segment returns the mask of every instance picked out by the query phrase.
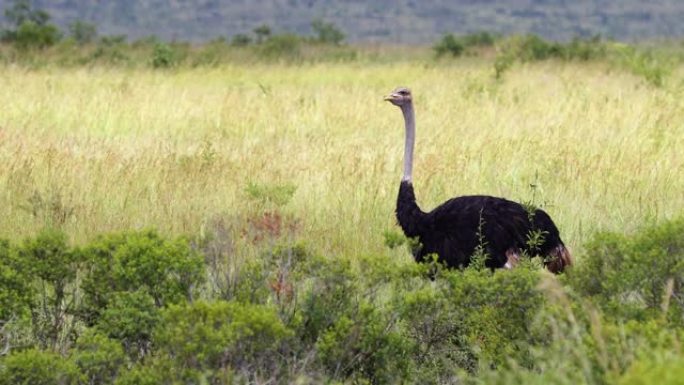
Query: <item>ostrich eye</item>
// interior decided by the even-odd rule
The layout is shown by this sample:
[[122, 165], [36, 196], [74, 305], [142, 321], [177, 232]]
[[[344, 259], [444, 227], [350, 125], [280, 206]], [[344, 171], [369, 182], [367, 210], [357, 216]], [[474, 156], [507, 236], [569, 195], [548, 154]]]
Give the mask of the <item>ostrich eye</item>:
[[402, 90], [398, 92], [400, 93], [399, 94], [403, 96], [407, 95], [407, 91], [406, 90]]

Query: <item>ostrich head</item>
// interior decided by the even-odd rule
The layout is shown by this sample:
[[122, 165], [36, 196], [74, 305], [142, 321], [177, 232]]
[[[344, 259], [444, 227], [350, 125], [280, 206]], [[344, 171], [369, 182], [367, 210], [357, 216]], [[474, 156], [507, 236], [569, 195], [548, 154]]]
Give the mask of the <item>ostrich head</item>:
[[410, 104], [412, 99], [411, 92], [408, 88], [404, 87], [399, 87], [394, 90], [389, 95], [385, 96], [384, 100], [389, 102], [396, 106], [401, 107]]

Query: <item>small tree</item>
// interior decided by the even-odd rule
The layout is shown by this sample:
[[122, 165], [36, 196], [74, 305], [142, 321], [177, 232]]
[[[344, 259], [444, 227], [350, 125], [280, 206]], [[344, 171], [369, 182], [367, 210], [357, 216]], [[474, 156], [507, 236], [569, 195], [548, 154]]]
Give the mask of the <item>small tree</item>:
[[74, 325], [73, 313], [75, 309], [76, 295], [75, 281], [78, 269], [78, 255], [69, 247], [65, 233], [48, 229], [43, 231], [35, 238], [25, 240], [19, 249], [18, 254], [25, 271], [29, 272], [36, 281], [38, 289], [30, 308], [34, 336], [38, 341], [41, 347], [56, 350], [65, 348], [71, 337]]
[[270, 27], [269, 26], [264, 24], [254, 29], [253, 31], [256, 35], [256, 43], [259, 44], [261, 43], [270, 37], [272, 32]]
[[5, 10], [5, 16], [8, 21], [17, 28], [26, 22], [32, 22], [41, 25], [46, 25], [50, 19], [50, 15], [46, 11], [32, 8], [30, 2], [27, 0], [15, 0], [11, 6]]
[[54, 44], [60, 39], [61, 35], [59, 29], [53, 24], [49, 23], [50, 16], [46, 11], [32, 8], [28, 0], [15, 0], [12, 6], [5, 10], [5, 17], [15, 29], [5, 30], [2, 34], [3, 40], [14, 42], [22, 49], [31, 48], [43, 48]]
[[237, 34], [233, 36], [231, 41], [231, 45], [235, 47], [243, 47], [249, 45], [251, 42], [251, 38], [248, 36], [244, 34]]
[[70, 36], [78, 43], [82, 45], [94, 42], [97, 36], [97, 29], [95, 25], [91, 23], [86, 22], [78, 20], [69, 25]]
[[464, 44], [452, 34], [445, 34], [442, 38], [433, 48], [435, 50], [437, 57], [440, 57], [447, 54], [452, 56], [457, 57], [461, 55], [465, 49]]
[[330, 22], [326, 22], [321, 19], [314, 19], [311, 24], [313, 31], [316, 36], [315, 40], [321, 43], [338, 45], [342, 43], [345, 39], [345, 35], [337, 26]]
[[170, 45], [163, 43], [157, 43], [154, 48], [152, 62], [152, 66], [155, 68], [168, 68], [174, 66], [176, 63], [176, 57], [175, 53], [173, 49]]

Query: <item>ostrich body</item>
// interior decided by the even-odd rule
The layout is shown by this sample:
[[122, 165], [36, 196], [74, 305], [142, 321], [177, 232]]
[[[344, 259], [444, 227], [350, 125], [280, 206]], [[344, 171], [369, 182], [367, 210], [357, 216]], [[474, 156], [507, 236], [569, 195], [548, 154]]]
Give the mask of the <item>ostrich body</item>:
[[[530, 256], [539, 255], [544, 258], [544, 265], [552, 272], [559, 273], [573, 263], [570, 254], [561, 239], [557, 228], [547, 213], [538, 208], [531, 212], [521, 204], [501, 198], [480, 195], [456, 197], [445, 202], [430, 212], [422, 211], [416, 201], [412, 181], [413, 152], [415, 139], [415, 118], [410, 89], [399, 87], [384, 99], [401, 108], [405, 122], [404, 174], [401, 182], [397, 202], [396, 217], [406, 237], [417, 238], [421, 246], [414, 253], [415, 261], [422, 262], [429, 254], [436, 254], [439, 261], [444, 263], [449, 267], [466, 267], [479, 245], [487, 256], [485, 264], [489, 268], [513, 268], [523, 253]], [[541, 235], [538, 242], [528, 242], [533, 234]]]

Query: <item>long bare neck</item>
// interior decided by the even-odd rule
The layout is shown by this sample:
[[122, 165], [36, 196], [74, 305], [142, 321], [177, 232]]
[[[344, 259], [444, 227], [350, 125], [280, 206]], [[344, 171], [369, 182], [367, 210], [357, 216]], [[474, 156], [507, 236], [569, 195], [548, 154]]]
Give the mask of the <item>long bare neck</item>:
[[404, 161], [404, 167], [402, 181], [412, 183], [413, 155], [415, 139], [415, 116], [413, 106], [411, 102], [409, 102], [401, 107], [405, 123], [405, 138]]
[[407, 237], [413, 237], [420, 236], [424, 230], [425, 224], [425, 214], [417, 204], [412, 183], [412, 176], [413, 154], [415, 138], [415, 118], [412, 104], [410, 102], [401, 107], [405, 122], [406, 136], [404, 158], [404, 168], [402, 180], [397, 200], [396, 215], [398, 221], [404, 232]]

